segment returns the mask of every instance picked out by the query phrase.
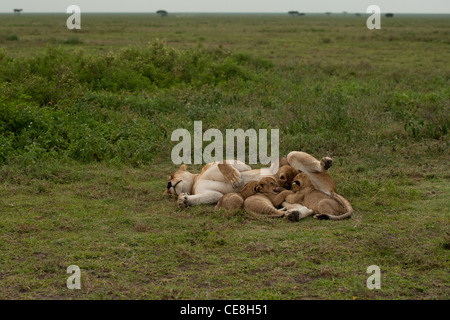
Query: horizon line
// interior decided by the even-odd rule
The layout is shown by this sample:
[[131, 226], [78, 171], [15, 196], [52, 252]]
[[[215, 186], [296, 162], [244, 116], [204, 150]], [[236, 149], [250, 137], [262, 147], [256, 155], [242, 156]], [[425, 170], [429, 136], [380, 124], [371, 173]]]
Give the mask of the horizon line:
[[[252, 11], [169, 11], [165, 10], [169, 13], [176, 14], [287, 14], [289, 11], [260, 11], [262, 12]], [[337, 12], [333, 11], [299, 11], [300, 13], [321, 14], [331, 13], [332, 14], [355, 14], [357, 13], [362, 14], [366, 14], [370, 15], [372, 13], [368, 13], [361, 11], [341, 11]], [[82, 11], [82, 13], [123, 13], [146, 14], [156, 14], [156, 11], [144, 11], [146, 12], [138, 11]], [[381, 12], [381, 14], [387, 13], [402, 14], [450, 14], [450, 12], [405, 12], [388, 11], [384, 12]], [[21, 14], [32, 13], [56, 13], [67, 14], [66, 12], [62, 11], [22, 11]], [[13, 8], [11, 11], [0, 11], [0, 14], [5, 13], [10, 13], [14, 14]]]

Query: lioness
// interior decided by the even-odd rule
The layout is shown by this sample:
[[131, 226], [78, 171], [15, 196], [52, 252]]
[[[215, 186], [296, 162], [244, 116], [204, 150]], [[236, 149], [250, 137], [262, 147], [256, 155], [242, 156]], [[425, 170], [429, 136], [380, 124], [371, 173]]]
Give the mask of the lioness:
[[333, 191], [328, 195], [323, 192], [318, 190], [306, 173], [299, 173], [294, 179], [292, 186], [292, 191], [296, 193], [286, 196], [286, 202], [291, 203], [299, 203], [313, 210], [315, 214], [314, 218], [322, 219], [341, 220], [350, 217], [353, 212], [353, 209], [350, 203], [344, 198]]
[[[164, 194], [171, 194], [178, 197], [177, 203], [179, 207], [186, 208], [191, 205], [202, 204], [210, 204], [217, 203], [221, 197], [225, 194], [233, 192], [240, 192], [247, 183], [251, 181], [256, 181], [264, 177], [275, 177], [279, 164], [277, 163], [268, 168], [257, 169], [253, 170], [247, 165], [239, 161], [233, 160], [228, 160], [210, 163], [204, 166], [200, 174], [194, 174], [189, 172], [185, 165], [181, 165], [179, 169], [170, 175]], [[311, 175], [319, 189], [324, 192], [329, 192], [334, 182], [326, 171], [331, 166], [332, 160], [329, 158], [323, 158], [321, 162], [307, 153], [295, 151], [291, 153], [279, 163], [285, 164], [286, 162], [293, 168]]]
[[217, 203], [224, 194], [235, 192], [240, 192], [247, 183], [251, 181], [256, 181], [265, 176], [273, 176], [272, 172], [267, 168], [253, 170], [247, 165], [239, 161], [233, 160], [227, 160], [210, 163], [204, 166], [200, 174], [193, 174], [188, 171], [185, 165], [181, 165], [179, 169], [170, 175], [164, 194], [173, 194], [178, 197], [177, 203], [180, 208], [187, 208], [191, 205], [204, 204], [212, 204]]

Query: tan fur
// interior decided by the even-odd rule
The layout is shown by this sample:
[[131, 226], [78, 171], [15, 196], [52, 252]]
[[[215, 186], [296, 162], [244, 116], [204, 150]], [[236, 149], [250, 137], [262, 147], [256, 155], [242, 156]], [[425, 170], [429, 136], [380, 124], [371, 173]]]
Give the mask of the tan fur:
[[[251, 196], [244, 201], [244, 208], [252, 217], [257, 219], [272, 218], [281, 218], [286, 217], [290, 220], [296, 220], [291, 215], [291, 213], [287, 213], [286, 211], [275, 208], [278, 206], [285, 200], [286, 196], [294, 192], [287, 190], [278, 193], [279, 188], [277, 182], [274, 178], [267, 177], [259, 180], [256, 187], [257, 194]], [[296, 213], [296, 214], [298, 218], [298, 213]]]
[[[325, 158], [320, 161], [305, 153], [296, 151], [290, 153], [287, 158], [282, 158], [277, 161], [269, 168], [254, 169], [242, 162], [235, 160], [230, 160], [213, 162], [205, 165], [200, 174], [194, 174], [188, 171], [185, 165], [181, 165], [179, 169], [169, 176], [164, 194], [173, 195], [177, 197], [177, 203], [180, 208], [187, 208], [192, 205], [205, 204], [216, 204], [225, 194], [241, 192], [245, 185], [251, 181], [257, 181], [264, 177], [278, 177], [280, 184], [286, 183], [281, 178], [282, 170], [278, 173], [278, 168], [288, 164], [296, 170], [301, 170], [312, 177], [318, 189], [329, 194], [335, 190], [333, 187], [334, 182], [325, 170], [331, 166], [331, 159]], [[288, 176], [285, 181], [290, 181]], [[316, 178], [313, 177], [317, 174]]]
[[332, 193], [336, 193], [336, 185], [334, 181], [327, 171], [331, 167], [332, 163], [332, 159], [328, 157], [324, 157], [320, 161], [305, 152], [294, 151], [289, 153], [287, 157], [289, 164], [294, 168], [306, 174], [311, 180], [317, 189], [329, 195]]
[[303, 173], [299, 173], [294, 179], [292, 186], [292, 190], [295, 194], [288, 195], [285, 200], [289, 203], [299, 203], [310, 209], [314, 210], [315, 218], [322, 219], [341, 220], [350, 217], [353, 212], [353, 208], [347, 200], [333, 191], [329, 195], [319, 191], [307, 174]]
[[279, 186], [284, 189], [291, 189], [293, 179], [299, 172], [298, 170], [293, 168], [289, 165], [284, 165], [280, 167], [275, 176], [277, 180]]
[[230, 165], [225, 163], [219, 163], [218, 166], [219, 171], [221, 172], [226, 181], [230, 182], [234, 187], [238, 185], [241, 176], [239, 171], [234, 168]]
[[283, 158], [279, 158], [278, 163], [279, 168], [283, 167], [281, 166], [289, 165], [288, 161], [286, 157], [281, 157]]
[[280, 210], [276, 209], [273, 205], [270, 199], [263, 194], [256, 194], [246, 199], [244, 203], [244, 207], [246, 211], [253, 217], [257, 219], [268, 218], [281, 218], [285, 216], [287, 212]]
[[194, 174], [187, 171], [186, 165], [181, 165], [180, 168], [169, 176], [166, 188], [163, 194], [176, 195], [179, 208], [187, 208], [191, 205], [213, 203], [217, 203], [223, 195], [233, 192], [239, 192], [247, 182], [259, 179], [261, 173], [261, 169], [253, 170], [247, 165], [241, 162], [235, 160], [215, 162], [204, 165], [200, 174]]
[[244, 203], [245, 199], [255, 194], [256, 192], [257, 181], [251, 181], [245, 185], [244, 189], [239, 193], [229, 193], [224, 195], [218, 202], [214, 209], [216, 210], [220, 208], [223, 208], [227, 210], [234, 210], [242, 208]]
[[256, 192], [260, 193], [266, 196], [272, 203], [276, 207], [280, 205], [285, 199], [288, 194], [293, 194], [293, 192], [288, 190], [283, 190], [285, 191], [279, 192], [280, 188], [277, 182], [274, 178], [267, 177], [259, 180], [255, 188]]

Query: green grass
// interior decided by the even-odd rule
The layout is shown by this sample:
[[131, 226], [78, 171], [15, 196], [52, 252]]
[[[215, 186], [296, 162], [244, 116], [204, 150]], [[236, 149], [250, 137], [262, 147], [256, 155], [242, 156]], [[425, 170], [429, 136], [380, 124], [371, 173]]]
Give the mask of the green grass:
[[[339, 222], [326, 222], [309, 219], [296, 223], [250, 220], [241, 212], [232, 213], [214, 212], [210, 206], [193, 207], [189, 211], [179, 210], [173, 200], [160, 197], [166, 172], [156, 165], [143, 168], [116, 167], [96, 164], [82, 166], [72, 164], [41, 167], [18, 173], [11, 168], [1, 170], [6, 181], [1, 190], [1, 207], [2, 279], [1, 296], [12, 298], [101, 298], [200, 299], [296, 299], [300, 298], [327, 299], [434, 299], [447, 297], [448, 237], [448, 185], [438, 178], [425, 179], [420, 185], [407, 178], [401, 184], [397, 178], [355, 174], [354, 181], [346, 184], [346, 191], [357, 212], [351, 220]], [[65, 288], [65, 268], [74, 263], [82, 268], [82, 290], [73, 292]], [[382, 290], [370, 291], [365, 286], [367, 267], [373, 264], [380, 266], [382, 273]], [[344, 170], [332, 170], [341, 186], [347, 174]], [[358, 193], [358, 188], [364, 188], [364, 192]]]
[[[65, 26], [66, 15], [24, 15], [1, 15], [0, 36], [0, 297], [6, 299], [437, 299], [449, 299], [448, 263], [450, 242], [449, 217], [449, 113], [449, 16], [400, 16], [382, 20], [382, 30], [367, 30], [364, 17], [312, 15], [293, 18], [286, 15], [172, 15], [163, 19], [154, 15], [82, 15], [82, 30], [70, 31]], [[280, 129], [280, 153], [301, 149], [317, 157], [332, 156], [335, 160], [330, 172], [337, 182], [339, 192], [350, 200], [356, 212], [350, 220], [335, 222], [308, 219], [295, 223], [251, 220], [244, 212], [216, 212], [206, 205], [179, 211], [174, 200], [162, 197], [167, 175], [177, 168], [170, 161], [172, 131], [180, 127], [193, 131], [193, 121], [202, 120], [204, 128]], [[66, 288], [66, 267], [75, 264], [82, 269], [82, 290], [71, 291]], [[381, 290], [366, 289], [367, 267], [375, 264], [381, 268]], [[17, 41], [5, 40], [10, 34], [17, 35]], [[202, 166], [189, 166], [195, 172]]]

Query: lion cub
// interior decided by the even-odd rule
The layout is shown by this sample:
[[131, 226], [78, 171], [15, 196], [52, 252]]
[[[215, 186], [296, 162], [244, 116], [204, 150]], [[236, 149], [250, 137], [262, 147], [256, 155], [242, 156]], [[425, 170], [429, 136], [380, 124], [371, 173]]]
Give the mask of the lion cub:
[[350, 217], [353, 212], [353, 208], [347, 200], [338, 194], [332, 192], [330, 196], [316, 189], [316, 188], [308, 176], [304, 173], [299, 173], [294, 179], [292, 186], [292, 190], [295, 194], [288, 195], [285, 200], [289, 203], [300, 203], [310, 209], [314, 210], [315, 218], [322, 219], [341, 220]]
[[274, 207], [278, 207], [285, 199], [287, 195], [294, 193], [289, 190], [282, 190], [277, 183], [276, 179], [270, 177], [266, 177], [259, 180], [255, 188], [256, 192], [265, 196], [269, 199]]
[[279, 168], [275, 176], [280, 187], [284, 189], [291, 189], [292, 182], [294, 178], [299, 172], [299, 171], [293, 168], [289, 165], [284, 165], [280, 167]]
[[293, 195], [293, 191], [286, 190], [279, 192], [280, 188], [274, 178], [267, 177], [259, 180], [255, 188], [257, 192], [256, 194], [249, 197], [244, 201], [244, 208], [250, 215], [257, 219], [264, 218], [280, 218], [285, 217], [291, 221], [298, 221], [299, 217], [299, 213], [297, 211], [287, 212], [276, 208], [283, 202], [288, 195]]
[[242, 208], [244, 203], [245, 199], [257, 193], [256, 188], [258, 181], [250, 181], [244, 186], [243, 190], [239, 193], [230, 193], [226, 194], [220, 198], [217, 204], [214, 209], [216, 210], [220, 208], [223, 208], [227, 210], [234, 210]]

